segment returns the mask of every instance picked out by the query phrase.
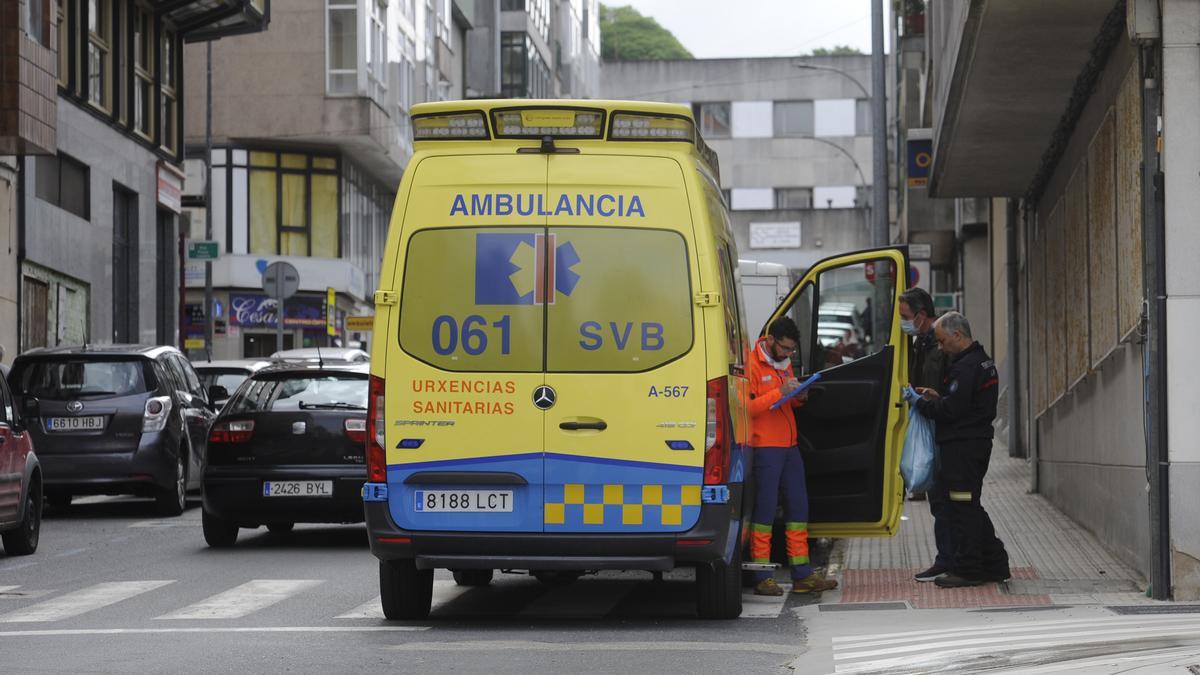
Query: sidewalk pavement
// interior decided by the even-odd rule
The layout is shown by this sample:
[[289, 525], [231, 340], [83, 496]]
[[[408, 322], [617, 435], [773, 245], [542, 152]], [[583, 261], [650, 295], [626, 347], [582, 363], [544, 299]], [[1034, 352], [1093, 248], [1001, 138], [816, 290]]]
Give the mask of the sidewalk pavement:
[[888, 603], [897, 609], [971, 608], [1033, 606], [1155, 604], [1143, 593], [1147, 585], [1138, 573], [1115, 558], [1092, 535], [1060, 512], [1042, 496], [1028, 493], [1031, 467], [1022, 459], [1010, 458], [1004, 445], [998, 442], [994, 448], [990, 468], [984, 483], [982, 502], [1009, 554], [1012, 578], [1009, 582], [962, 589], [940, 589], [933, 583], [917, 583], [912, 576], [932, 564], [935, 552], [930, 511], [926, 501], [906, 501], [899, 533], [892, 538], [864, 538], [837, 540], [831, 553], [826, 574], [840, 580], [839, 590], [825, 593], [819, 604]]

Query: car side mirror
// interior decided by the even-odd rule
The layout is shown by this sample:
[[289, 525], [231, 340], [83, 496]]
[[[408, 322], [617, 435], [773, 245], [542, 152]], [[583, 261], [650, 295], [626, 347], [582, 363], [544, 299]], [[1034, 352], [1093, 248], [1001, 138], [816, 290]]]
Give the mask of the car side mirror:
[[208, 387], [208, 397], [211, 404], [215, 407], [218, 401], [226, 401], [230, 396], [226, 387], [215, 384]]

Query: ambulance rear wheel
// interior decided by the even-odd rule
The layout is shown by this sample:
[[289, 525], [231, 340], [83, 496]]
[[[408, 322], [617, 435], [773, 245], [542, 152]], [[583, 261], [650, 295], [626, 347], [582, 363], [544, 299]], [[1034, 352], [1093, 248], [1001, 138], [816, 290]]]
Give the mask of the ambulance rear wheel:
[[433, 581], [433, 569], [421, 570], [416, 568], [414, 560], [410, 559], [388, 561], [380, 561], [380, 588], [382, 609], [386, 618], [390, 620], [418, 620], [427, 618], [431, 608]]
[[494, 571], [490, 569], [483, 570], [477, 569], [469, 570], [457, 570], [453, 571], [453, 578], [457, 585], [461, 586], [472, 587], [487, 586], [493, 580]]
[[710, 563], [697, 565], [696, 571], [697, 611], [701, 618], [710, 619], [734, 619], [740, 616], [742, 609], [742, 589], [741, 556], [736, 551], [731, 561], [718, 560]]

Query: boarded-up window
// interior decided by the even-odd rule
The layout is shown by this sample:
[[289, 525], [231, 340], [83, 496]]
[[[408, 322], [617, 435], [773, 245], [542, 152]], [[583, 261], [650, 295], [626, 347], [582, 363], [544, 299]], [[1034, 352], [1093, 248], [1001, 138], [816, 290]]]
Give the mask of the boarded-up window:
[[1141, 133], [1141, 96], [1140, 81], [1135, 63], [1126, 76], [1118, 94], [1115, 115], [1115, 183], [1116, 187], [1115, 222], [1118, 251], [1116, 262], [1118, 303], [1117, 310], [1119, 336], [1123, 339], [1136, 330], [1142, 310], [1143, 288], [1143, 253], [1142, 186], [1140, 174], [1142, 158]]
[[1063, 308], [1067, 316], [1066, 347], [1067, 369], [1067, 389], [1071, 388], [1087, 374], [1089, 368], [1088, 313], [1088, 245], [1087, 178], [1088, 172], [1086, 162], [1080, 162], [1067, 186], [1064, 211], [1065, 231], [1065, 292]]
[[1089, 229], [1088, 236], [1090, 331], [1091, 366], [1095, 368], [1117, 347], [1117, 316], [1113, 309], [1117, 304], [1115, 211], [1114, 144], [1114, 113], [1110, 110], [1091, 142], [1088, 153], [1088, 196]]
[[25, 277], [23, 281], [24, 309], [22, 343], [20, 349], [24, 351], [32, 348], [48, 346], [49, 320], [49, 284], [33, 278]]
[[1067, 352], [1065, 298], [1065, 246], [1063, 204], [1061, 199], [1047, 217], [1046, 238], [1046, 296], [1044, 304], [1047, 316], [1046, 325], [1047, 336], [1045, 352], [1048, 368], [1047, 406], [1058, 400], [1066, 391], [1066, 356]]

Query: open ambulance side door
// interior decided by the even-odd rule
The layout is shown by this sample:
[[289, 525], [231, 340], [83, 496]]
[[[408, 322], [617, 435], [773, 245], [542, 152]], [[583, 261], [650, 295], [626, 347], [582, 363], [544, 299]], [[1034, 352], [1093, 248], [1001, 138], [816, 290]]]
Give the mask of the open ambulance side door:
[[908, 337], [900, 330], [898, 300], [906, 285], [908, 262], [905, 248], [882, 248], [851, 253], [822, 260], [811, 267], [772, 314], [771, 321], [785, 315], [792, 317], [800, 331], [799, 349], [793, 357], [793, 369], [799, 380], [819, 371], [821, 378], [809, 388], [807, 404], [795, 410], [800, 447], [804, 458], [810, 510], [809, 526], [812, 537], [887, 536], [896, 533], [905, 495], [898, 467], [908, 418], [899, 392], [908, 379]]

